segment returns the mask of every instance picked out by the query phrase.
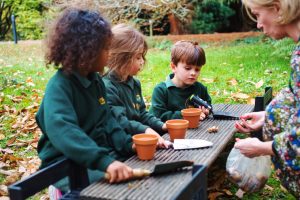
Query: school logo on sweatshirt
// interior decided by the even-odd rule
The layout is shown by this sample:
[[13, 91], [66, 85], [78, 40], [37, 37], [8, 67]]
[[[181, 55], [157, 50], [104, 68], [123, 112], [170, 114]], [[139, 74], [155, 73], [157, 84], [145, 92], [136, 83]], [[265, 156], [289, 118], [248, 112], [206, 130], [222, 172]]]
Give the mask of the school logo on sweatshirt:
[[139, 103], [141, 101], [141, 97], [138, 93], [136, 96], [136, 99]]
[[99, 101], [100, 105], [104, 105], [106, 102], [104, 98], [102, 97], [100, 97], [98, 101]]

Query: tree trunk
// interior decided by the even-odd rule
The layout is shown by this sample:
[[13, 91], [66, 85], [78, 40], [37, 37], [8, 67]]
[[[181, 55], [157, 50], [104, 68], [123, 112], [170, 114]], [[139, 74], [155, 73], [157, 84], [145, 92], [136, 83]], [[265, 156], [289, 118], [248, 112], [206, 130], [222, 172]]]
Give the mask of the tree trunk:
[[172, 13], [171, 12], [168, 16], [168, 18], [170, 25], [170, 34], [173, 35], [179, 35], [184, 33], [185, 32], [183, 26], [176, 16]]

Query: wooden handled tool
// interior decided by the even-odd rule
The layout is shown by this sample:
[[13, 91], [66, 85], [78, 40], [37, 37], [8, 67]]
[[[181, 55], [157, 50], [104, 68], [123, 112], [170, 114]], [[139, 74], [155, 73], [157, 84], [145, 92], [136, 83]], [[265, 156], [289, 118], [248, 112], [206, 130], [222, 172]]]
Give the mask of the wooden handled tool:
[[[146, 169], [142, 169], [138, 168], [137, 169], [133, 169], [133, 177], [136, 178], [141, 178], [147, 176], [153, 176], [167, 173], [174, 172], [183, 168], [184, 167], [192, 166], [193, 165], [193, 161], [183, 160], [181, 161], [177, 161], [165, 163], [163, 163], [155, 165], [154, 170], [152, 171]], [[107, 173], [105, 173], [105, 179], [108, 180], [110, 179], [110, 175]]]
[[[151, 175], [151, 171], [149, 170], [137, 168], [135, 169], [133, 169], [133, 178], [141, 178], [146, 176], [150, 176]], [[106, 180], [109, 180], [110, 179], [110, 175], [109, 173], [105, 173], [105, 176], [104, 176]]]

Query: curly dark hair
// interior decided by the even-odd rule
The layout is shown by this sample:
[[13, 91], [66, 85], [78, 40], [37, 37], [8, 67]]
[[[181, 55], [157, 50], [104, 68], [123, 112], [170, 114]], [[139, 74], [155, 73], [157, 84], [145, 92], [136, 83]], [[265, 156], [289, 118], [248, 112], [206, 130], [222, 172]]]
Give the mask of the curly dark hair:
[[95, 11], [91, 11], [74, 8], [71, 8], [64, 10], [63, 14], [59, 17], [49, 33], [47, 43], [47, 51], [45, 55], [46, 64], [53, 64], [57, 67], [62, 68], [65, 73], [69, 74], [76, 69], [79, 73], [89, 73], [93, 67], [97, 64], [101, 50], [108, 48], [112, 35], [110, 24], [103, 18], [99, 12]]

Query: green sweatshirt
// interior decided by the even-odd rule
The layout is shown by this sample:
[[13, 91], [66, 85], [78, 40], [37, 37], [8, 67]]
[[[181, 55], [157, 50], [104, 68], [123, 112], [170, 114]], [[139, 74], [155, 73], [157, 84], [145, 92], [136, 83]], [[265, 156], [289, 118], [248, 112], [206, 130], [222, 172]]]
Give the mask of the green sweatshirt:
[[140, 133], [144, 133], [146, 129], [150, 127], [156, 131], [161, 134], [163, 133], [162, 129], [163, 123], [160, 119], [149, 113], [146, 109], [142, 94], [140, 82], [136, 78], [130, 77], [126, 82], [120, 82], [118, 78], [114, 74], [110, 73], [103, 79], [107, 90], [107, 95], [108, 103], [111, 107], [112, 112], [114, 116], [121, 125], [125, 129], [127, 133], [132, 135]]
[[170, 119], [182, 119], [181, 110], [186, 108], [186, 102], [189, 97], [193, 94], [197, 95], [204, 100], [211, 104], [211, 98], [208, 93], [207, 89], [204, 85], [199, 82], [196, 82], [192, 85], [186, 88], [180, 88], [175, 86], [171, 79], [174, 77], [174, 74], [170, 74], [165, 82], [159, 83], [154, 89], [152, 96], [152, 104], [150, 109], [150, 113], [152, 113], [163, 121], [166, 121]]
[[42, 103], [36, 116], [36, 120], [43, 133], [38, 144], [38, 154], [42, 161], [41, 168], [66, 157], [87, 168], [105, 171], [108, 166], [119, 156], [123, 158], [132, 154], [132, 141], [130, 136], [128, 136], [113, 117], [106, 100], [105, 86], [100, 76], [96, 73], [91, 73], [88, 78], [80, 76], [77, 72], [67, 76], [60, 69], [48, 82]]

